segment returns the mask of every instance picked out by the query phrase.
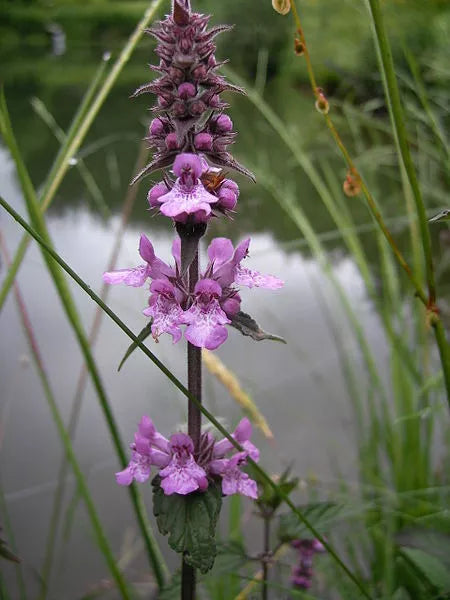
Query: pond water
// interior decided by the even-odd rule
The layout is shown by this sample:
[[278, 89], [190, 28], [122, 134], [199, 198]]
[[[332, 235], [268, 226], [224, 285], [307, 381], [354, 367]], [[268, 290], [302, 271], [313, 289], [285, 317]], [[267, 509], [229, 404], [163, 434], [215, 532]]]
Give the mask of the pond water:
[[[262, 452], [261, 465], [276, 473], [290, 464], [301, 478], [316, 478], [325, 489], [341, 478], [355, 482], [357, 474], [357, 450], [353, 414], [338, 356], [344, 351], [364, 377], [355, 343], [330, 281], [314, 258], [304, 248], [300, 234], [265, 191], [240, 180], [242, 192], [235, 221], [215, 223], [208, 237], [229, 235], [235, 240], [251, 235], [251, 267], [278, 276], [287, 284], [277, 292], [254, 290], [243, 293], [243, 309], [256, 318], [263, 328], [286, 338], [287, 345], [270, 342], [255, 343], [231, 330], [228, 342], [216, 352], [254, 399], [273, 431], [274, 440], [270, 443], [257, 431], [254, 436]], [[19, 319], [15, 300], [11, 293], [1, 316], [0, 381], [1, 485], [18, 552], [22, 558], [27, 585], [32, 592], [37, 586], [62, 451]], [[97, 293], [101, 288], [101, 276], [108, 264], [119, 231], [121, 206], [131, 177], [147, 112], [145, 102], [128, 101], [129, 91], [147, 76], [144, 71], [135, 78], [137, 58], [126, 81], [117, 87], [102, 110], [83, 149], [87, 165], [112, 213], [105, 221], [93, 207], [74, 164], [46, 219], [57, 251]], [[119, 373], [117, 368], [130, 340], [104, 315], [94, 351], [113, 411], [124, 440], [131, 440], [141, 414], [149, 414], [165, 435], [185, 421], [186, 402], [159, 370], [137, 350]], [[31, 244], [17, 279], [60, 410], [67, 420], [83, 361], [36, 244]], [[119, 553], [136, 528], [126, 491], [116, 485], [114, 475], [118, 465], [92, 385], [87, 383], [75, 440], [75, 449], [114, 550]], [[85, 86], [78, 81], [58, 86], [37, 87], [35, 80], [23, 81], [6, 89], [13, 120], [35, 183], [42, 183], [57, 146], [47, 128], [29, 106], [31, 96], [37, 95], [47, 103], [59, 123], [66, 126]], [[81, 503], [73, 504], [74, 486], [70, 478], [65, 509], [73, 509], [74, 519], [65, 543], [59, 545], [56, 573], [52, 589], [55, 598], [77, 598], [108, 575], [91, 535], [89, 523]], [[231, 115], [242, 132], [235, 149], [240, 160], [277, 169], [291, 160], [286, 148], [246, 99], [232, 99]], [[356, 267], [337, 240], [332, 249], [334, 274], [352, 299], [352, 304], [367, 333], [371, 348], [382, 366], [388, 356], [384, 336]], [[145, 201], [148, 179], [141, 186], [121, 244], [117, 268], [138, 264], [137, 244], [140, 233], [146, 233], [162, 258], [169, 259], [173, 230], [163, 218], [149, 216]], [[107, 290], [107, 304], [137, 333], [146, 324], [142, 312], [148, 298], [144, 289], [117, 287]], [[242, 412], [217, 381], [205, 371], [205, 404], [231, 428], [238, 420]], [[5, 147], [0, 146], [0, 194], [23, 215], [27, 215], [13, 163]], [[293, 173], [297, 194], [311, 217], [318, 233], [333, 227], [302, 173]], [[149, 340], [150, 348], [181, 380], [185, 380], [185, 345], [163, 336], [157, 346]], [[70, 287], [85, 327], [89, 331], [97, 308], [86, 294], [70, 281]], [[23, 232], [4, 212], [0, 217], [1, 233], [12, 255]], [[145, 562], [139, 555], [128, 571], [130, 577], [145, 581]], [[338, 347], [325, 315], [325, 305], [346, 345]], [[313, 137], [316, 119], [305, 119], [304, 130]], [[64, 67], [63, 56], [54, 58], [55, 74]], [[14, 585], [13, 568], [5, 566], [6, 580]], [[359, 208], [359, 222], [368, 221], [368, 215]], [[7, 266], [2, 262], [0, 273], [3, 277]]]

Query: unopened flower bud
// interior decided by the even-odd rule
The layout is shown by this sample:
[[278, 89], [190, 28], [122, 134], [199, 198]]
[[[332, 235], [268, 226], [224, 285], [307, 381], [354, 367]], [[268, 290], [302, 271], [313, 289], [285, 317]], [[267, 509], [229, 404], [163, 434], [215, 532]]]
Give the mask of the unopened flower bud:
[[175, 117], [180, 118], [184, 117], [186, 115], [187, 109], [185, 103], [182, 101], [178, 101], [176, 102], [175, 102], [172, 108], [172, 113]]
[[318, 111], [319, 112], [325, 115], [328, 114], [329, 110], [329, 105], [328, 101], [323, 92], [319, 87], [317, 90], [317, 97], [316, 101], [315, 106]]
[[178, 145], [177, 138], [176, 134], [174, 132], [168, 134], [165, 139], [165, 143], [168, 150], [174, 150], [178, 149]]
[[272, 5], [275, 11], [282, 15], [286, 15], [290, 10], [291, 7], [290, 0], [272, 0]]
[[358, 173], [354, 170], [350, 170], [347, 174], [343, 184], [343, 189], [345, 194], [349, 197], [353, 197], [358, 195], [361, 191], [361, 179]]
[[160, 182], [151, 188], [148, 193], [147, 199], [151, 208], [157, 207], [160, 203], [158, 199], [169, 192], [168, 188], [164, 182]]
[[194, 69], [192, 73], [193, 78], [198, 81], [201, 81], [205, 79], [207, 75], [207, 69], [205, 65], [201, 64]]
[[164, 96], [160, 95], [159, 97], [158, 95], [158, 106], [161, 108], [168, 108], [172, 102], [172, 98], [168, 96]]
[[195, 96], [196, 94], [196, 90], [195, 86], [191, 83], [187, 82], [181, 84], [178, 88], [178, 93], [179, 97], [183, 99], [187, 99]]
[[204, 102], [200, 100], [195, 100], [197, 101], [192, 102], [189, 107], [189, 112], [194, 116], [198, 116], [204, 113], [207, 107], [206, 106]]
[[215, 129], [223, 133], [227, 133], [231, 131], [233, 127], [233, 123], [231, 119], [228, 115], [224, 114], [221, 114], [216, 120], [214, 124], [215, 125]]
[[168, 74], [173, 82], [176, 84], [181, 84], [184, 80], [184, 73], [182, 69], [172, 66], [168, 69]]
[[208, 106], [212, 108], [216, 108], [220, 106], [221, 103], [218, 95], [214, 94], [208, 100]]
[[232, 210], [235, 208], [237, 201], [237, 194], [233, 190], [226, 188], [221, 187], [218, 194], [220, 207], [226, 210]]
[[156, 118], [151, 121], [150, 125], [149, 130], [150, 135], [157, 136], [161, 136], [164, 132], [164, 124], [161, 119], [157, 118]]
[[294, 50], [296, 55], [301, 56], [304, 54], [304, 45], [300, 38], [296, 37], [294, 39]]
[[203, 132], [195, 135], [194, 140], [194, 145], [197, 150], [202, 151], [212, 151], [213, 139], [210, 134]]

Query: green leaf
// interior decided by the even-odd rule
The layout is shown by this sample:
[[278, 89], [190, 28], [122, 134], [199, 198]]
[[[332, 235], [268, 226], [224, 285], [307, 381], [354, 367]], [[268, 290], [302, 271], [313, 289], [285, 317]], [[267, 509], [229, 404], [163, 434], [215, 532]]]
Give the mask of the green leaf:
[[[118, 367], [118, 371], [120, 371], [122, 367], [125, 362], [129, 357], [134, 350], [138, 347], [138, 342], [134, 340], [128, 348]], [[137, 340], [139, 340], [139, 342], [143, 342], [151, 333], [151, 327], [153, 320], [152, 318], [149, 323], [145, 326], [137, 336]]]
[[232, 318], [231, 325], [240, 331], [245, 336], [249, 336], [256, 341], [269, 340], [279, 341], [286, 344], [284, 338], [263, 331], [254, 319], [249, 315], [241, 311], [240, 311]]
[[169, 496], [165, 495], [160, 485], [160, 477], [156, 476], [152, 481], [153, 491], [153, 512], [157, 520], [159, 531], [164, 535], [169, 535], [168, 542], [173, 550], [184, 555], [184, 559], [187, 563], [205, 573], [212, 568], [217, 552], [215, 540], [215, 530], [222, 503], [220, 485], [210, 482], [208, 489], [204, 492], [197, 492], [186, 495], [173, 494]]
[[413, 564], [416, 569], [422, 573], [434, 587], [446, 592], [450, 592], [450, 574], [447, 567], [439, 560], [426, 552], [416, 548], [412, 548], [402, 547], [401, 553]]
[[255, 478], [262, 489], [262, 493], [260, 493], [257, 503], [261, 506], [272, 511], [272, 513], [276, 511], [283, 501], [282, 494], [288, 495], [298, 486], [298, 478], [294, 477], [290, 478], [291, 467], [288, 467], [277, 480], [278, 487], [276, 490], [272, 487], [255, 473], [253, 476]]
[[[345, 506], [336, 504], [329, 502], [319, 502], [301, 506], [299, 506], [299, 509], [313, 527], [321, 534], [325, 534], [333, 523], [344, 518], [343, 511]], [[297, 516], [293, 513], [289, 513], [281, 516], [279, 520], [278, 537], [284, 542], [306, 537], [311, 537], [311, 533], [305, 525], [299, 521]]]
[[447, 221], [450, 221], [450, 209], [444, 209], [436, 215], [429, 219], [430, 224], [431, 223]]
[[[11, 551], [7, 544], [4, 540], [0, 538], [0, 557], [1, 557], [9, 561], [20, 563], [20, 559]], [[1, 528], [0, 526], [0, 530], [1, 532]]]

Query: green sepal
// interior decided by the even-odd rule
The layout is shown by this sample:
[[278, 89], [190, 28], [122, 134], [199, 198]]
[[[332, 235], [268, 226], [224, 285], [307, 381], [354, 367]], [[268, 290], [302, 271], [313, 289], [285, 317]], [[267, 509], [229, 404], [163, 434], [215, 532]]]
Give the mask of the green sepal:
[[152, 480], [153, 492], [153, 513], [156, 518], [159, 531], [164, 535], [168, 535], [168, 543], [175, 552], [182, 553], [185, 561], [193, 567], [198, 569], [203, 573], [208, 572], [213, 566], [217, 551], [215, 539], [215, 531], [222, 503], [221, 485], [210, 481], [208, 489], [204, 492], [196, 492], [185, 495], [165, 495], [160, 485], [161, 478], [157, 476]]

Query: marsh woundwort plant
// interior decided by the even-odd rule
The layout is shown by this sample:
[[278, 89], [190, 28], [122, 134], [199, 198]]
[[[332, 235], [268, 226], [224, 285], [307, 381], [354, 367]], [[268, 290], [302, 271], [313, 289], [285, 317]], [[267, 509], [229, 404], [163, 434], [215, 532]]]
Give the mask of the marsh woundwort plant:
[[[224, 112], [228, 105], [219, 96], [224, 91], [243, 91], [228, 83], [217, 71], [221, 64], [216, 61], [214, 37], [230, 27], [220, 26], [208, 29], [209, 17], [192, 11], [189, 0], [173, 0], [171, 15], [147, 32], [157, 39], [156, 53], [160, 59], [159, 65], [151, 67], [158, 73], [157, 79], [140, 87], [134, 95], [150, 92], [157, 96], [156, 114], [150, 124], [147, 141], [154, 152], [153, 160], [136, 176], [135, 180], [158, 169], [164, 169], [162, 180], [150, 189], [147, 199], [151, 208], [172, 219], [178, 235], [172, 245], [173, 266], [157, 257], [149, 239], [142, 234], [138, 251], [144, 263], [134, 268], [104, 273], [104, 282], [112, 284], [122, 283], [134, 287], [141, 287], [151, 280], [148, 307], [142, 312], [151, 319], [151, 331], [155, 341], [163, 333], [171, 334], [174, 344], [182, 338], [182, 326], [188, 345], [188, 389], [201, 401], [201, 349], [214, 350], [228, 339], [227, 325], [258, 334], [258, 328], [252, 319], [240, 310], [241, 301], [239, 286], [279, 289], [284, 283], [274, 276], [261, 274], [243, 265], [248, 253], [250, 240], [246, 239], [235, 247], [228, 238], [214, 238], [208, 248], [208, 262], [204, 271], [200, 272], [198, 246], [210, 219], [226, 216], [235, 209], [239, 194], [239, 187], [223, 168], [231, 169], [253, 178], [252, 174], [235, 160], [228, 150], [236, 135], [230, 117]], [[197, 406], [188, 401], [188, 433], [176, 432], [168, 439], [160, 434], [149, 417], [142, 417], [132, 447], [132, 458], [127, 468], [116, 475], [119, 485], [130, 485], [133, 480], [144, 482], [149, 479], [152, 465], [161, 469], [153, 481], [155, 514], [162, 533], [170, 533], [173, 528], [164, 517], [173, 509], [173, 503], [185, 502], [191, 523], [185, 523], [183, 527], [198, 527], [195, 506], [212, 505], [208, 540], [203, 547], [197, 539], [179, 545], [172, 540], [172, 548], [183, 553], [182, 598], [195, 598], [195, 567], [207, 572], [213, 565], [215, 525], [220, 511], [221, 496], [239, 493], [254, 499], [258, 497], [257, 483], [242, 469], [247, 463], [247, 456], [257, 462], [260, 453], [250, 441], [251, 423], [244, 417], [232, 435], [243, 449], [238, 452], [227, 438], [217, 442], [209, 432], [201, 433], [201, 414]]]

